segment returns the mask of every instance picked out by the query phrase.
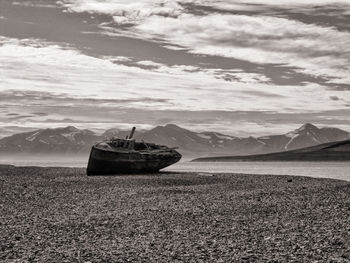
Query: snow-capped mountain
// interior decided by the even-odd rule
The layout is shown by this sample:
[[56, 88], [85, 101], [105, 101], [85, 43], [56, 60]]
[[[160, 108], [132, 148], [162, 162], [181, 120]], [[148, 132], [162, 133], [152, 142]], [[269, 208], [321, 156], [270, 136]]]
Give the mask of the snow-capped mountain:
[[[163, 144], [173, 147], [179, 147], [179, 151], [186, 156], [190, 157], [197, 156], [241, 155], [258, 154], [285, 151], [307, 147], [329, 142], [350, 139], [350, 133], [336, 128], [320, 128], [308, 123], [295, 130], [281, 135], [264, 136], [256, 138], [254, 137], [248, 137], [242, 138], [214, 132], [194, 132], [183, 128], [173, 124], [169, 124], [164, 126], [158, 126], [150, 130], [144, 131], [137, 131], [134, 138], [141, 140]], [[117, 129], [110, 129], [100, 135], [88, 130], [82, 130], [69, 126], [70, 127], [51, 129], [43, 129], [30, 132], [17, 134], [4, 138], [0, 140], [0, 153], [4, 154], [13, 153], [11, 154], [22, 153], [40, 154], [51, 153], [59, 154], [68, 153], [76, 153], [87, 154], [94, 143], [110, 137], [116, 137], [125, 138], [130, 132]]]
[[53, 153], [57, 154], [66, 153], [84, 153], [88, 151], [93, 143], [99, 140], [100, 136], [89, 130], [81, 130], [71, 126], [63, 128], [49, 129], [42, 129], [31, 132], [17, 134], [4, 138], [0, 140], [0, 153], [29, 153], [40, 154]]
[[276, 152], [286, 151], [291, 150], [312, 146], [335, 141], [345, 140], [350, 138], [350, 133], [337, 128], [328, 128], [330, 127], [319, 128], [309, 123], [306, 123], [299, 128], [293, 131], [287, 133], [283, 135], [277, 135], [271, 136], [259, 137], [258, 140], [265, 143], [265, 146], [262, 152], [257, 152], [257, 154], [263, 153]]
[[349, 138], [349, 133], [345, 131], [335, 128], [319, 128], [309, 123], [307, 123], [300, 127], [300, 128], [286, 134], [287, 137], [290, 138], [285, 146], [285, 150], [289, 150], [301, 148], [329, 142], [342, 140]]

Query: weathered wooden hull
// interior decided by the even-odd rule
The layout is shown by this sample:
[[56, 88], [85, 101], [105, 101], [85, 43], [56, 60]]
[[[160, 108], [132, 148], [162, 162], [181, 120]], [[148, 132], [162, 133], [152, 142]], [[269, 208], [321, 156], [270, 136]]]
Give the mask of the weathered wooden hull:
[[133, 152], [121, 152], [104, 150], [93, 146], [90, 155], [87, 170], [87, 175], [103, 175], [126, 174], [145, 173], [149, 173], [158, 172], [159, 170], [177, 162], [181, 159], [181, 155], [177, 151], [173, 150], [162, 152], [147, 153]]

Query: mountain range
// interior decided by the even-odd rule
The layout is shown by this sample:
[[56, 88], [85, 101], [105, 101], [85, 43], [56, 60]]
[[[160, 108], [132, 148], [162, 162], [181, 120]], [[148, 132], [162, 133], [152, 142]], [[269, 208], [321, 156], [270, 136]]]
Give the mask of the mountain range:
[[[168, 124], [164, 126], [158, 126], [150, 130], [138, 131], [134, 134], [136, 139], [148, 142], [155, 142], [173, 147], [178, 146], [179, 150], [184, 156], [189, 158], [202, 156], [243, 155], [261, 154], [293, 150], [325, 143], [350, 139], [350, 133], [341, 129], [325, 127], [320, 129], [314, 125], [308, 123], [295, 130], [281, 135], [276, 135], [257, 137], [237, 137], [214, 132], [196, 132], [188, 130], [173, 124]], [[3, 155], [29, 154], [33, 155], [48, 154], [72, 154], [87, 155], [92, 145], [97, 142], [110, 137], [119, 137], [124, 138], [128, 135], [129, 131], [114, 129], [107, 130], [102, 134], [98, 134], [90, 130], [76, 128], [72, 126], [52, 129], [41, 129], [30, 132], [16, 134], [0, 139], [0, 154]]]

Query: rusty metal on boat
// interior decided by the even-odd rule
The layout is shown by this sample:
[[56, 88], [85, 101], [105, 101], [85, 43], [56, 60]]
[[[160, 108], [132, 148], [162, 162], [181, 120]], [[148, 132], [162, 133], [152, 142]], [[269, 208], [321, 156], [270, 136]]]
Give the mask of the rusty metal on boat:
[[135, 131], [135, 127], [133, 127], [131, 133], [126, 139], [114, 138], [100, 142], [94, 145], [91, 150], [87, 168], [87, 175], [104, 175], [142, 173], [152, 173], [157, 172], [162, 169], [177, 162], [181, 159], [181, 154], [176, 151], [176, 148], [172, 148], [162, 145], [158, 145], [154, 143], [147, 143], [143, 141], [137, 142], [133, 137]]

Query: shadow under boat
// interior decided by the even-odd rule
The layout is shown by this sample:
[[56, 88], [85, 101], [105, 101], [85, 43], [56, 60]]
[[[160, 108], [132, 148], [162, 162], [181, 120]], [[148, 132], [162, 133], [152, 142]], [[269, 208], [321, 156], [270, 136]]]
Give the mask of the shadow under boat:
[[136, 128], [133, 127], [130, 134], [126, 139], [114, 138], [100, 142], [94, 145], [91, 150], [87, 168], [87, 175], [110, 175], [135, 174], [156, 173], [160, 170], [177, 162], [182, 158], [181, 154], [176, 151], [175, 148], [171, 148], [164, 145], [158, 145], [154, 143], [138, 142], [133, 139], [133, 136]]

